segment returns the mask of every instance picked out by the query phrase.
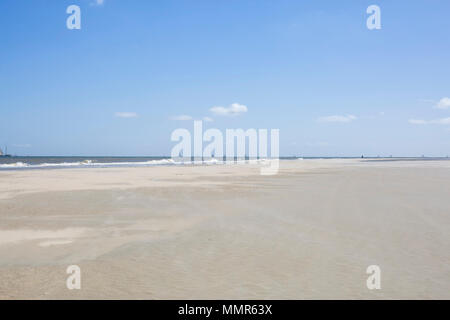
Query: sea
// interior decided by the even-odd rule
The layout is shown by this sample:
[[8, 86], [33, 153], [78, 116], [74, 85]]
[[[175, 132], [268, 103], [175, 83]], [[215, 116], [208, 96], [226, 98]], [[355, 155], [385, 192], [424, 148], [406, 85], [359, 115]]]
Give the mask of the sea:
[[78, 168], [101, 167], [135, 167], [144, 166], [167, 165], [174, 165], [179, 164], [168, 157], [161, 156], [139, 157], [111, 157], [105, 156], [101, 157], [97, 156], [96, 157], [70, 156], [28, 156], [24, 157], [18, 156], [14, 156], [10, 157], [0, 157], [0, 170], [13, 170], [36, 169]]
[[[113, 157], [105, 156], [101, 157], [63, 156], [13, 156], [11, 157], [0, 157], [0, 170], [19, 170], [42, 169], [75, 168], [122, 167], [144, 167], [161, 166], [184, 165], [207, 165], [224, 163], [224, 159], [219, 160], [215, 158], [201, 161], [195, 161], [191, 159], [176, 160], [172, 159], [168, 156], [154, 156], [144, 157], [140, 156], [130, 157]], [[449, 157], [416, 157], [398, 157], [392, 158], [372, 157], [368, 157], [360, 160], [367, 161], [413, 161], [436, 160], [449, 160]], [[289, 156], [287, 157], [280, 157], [281, 160], [325, 159], [354, 159], [362, 157], [303, 157]], [[239, 161], [246, 161], [244, 159]]]

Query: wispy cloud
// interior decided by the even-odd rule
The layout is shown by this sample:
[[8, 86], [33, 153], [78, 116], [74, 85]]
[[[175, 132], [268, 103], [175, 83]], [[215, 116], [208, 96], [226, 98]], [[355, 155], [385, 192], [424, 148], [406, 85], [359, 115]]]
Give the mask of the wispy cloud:
[[95, 0], [89, 5], [94, 6], [102, 6], [105, 2], [105, 0]]
[[444, 118], [431, 120], [413, 119], [409, 119], [408, 121], [410, 124], [419, 125], [438, 124], [443, 125], [450, 125], [450, 117], [446, 118]]
[[435, 108], [440, 109], [449, 109], [450, 107], [450, 98], [446, 97], [445, 97], [441, 99], [440, 100], [435, 106]]
[[134, 118], [138, 117], [138, 114], [134, 112], [117, 112], [113, 115], [115, 115], [115, 117], [126, 118]]
[[357, 119], [357, 117], [353, 115], [344, 115], [346, 116], [338, 115], [333, 115], [331, 116], [321, 117], [316, 120], [319, 122], [331, 122], [348, 123], [353, 121]]
[[212, 118], [208, 117], [203, 117], [202, 120], [206, 122], [211, 122], [214, 120]]
[[187, 115], [178, 115], [180, 116], [175, 116], [170, 118], [171, 120], [182, 121], [186, 121], [194, 119], [191, 116]]
[[234, 103], [229, 106], [230, 107], [215, 106], [211, 108], [210, 109], [211, 112], [218, 116], [234, 116], [247, 112], [248, 110], [247, 106], [238, 103]]

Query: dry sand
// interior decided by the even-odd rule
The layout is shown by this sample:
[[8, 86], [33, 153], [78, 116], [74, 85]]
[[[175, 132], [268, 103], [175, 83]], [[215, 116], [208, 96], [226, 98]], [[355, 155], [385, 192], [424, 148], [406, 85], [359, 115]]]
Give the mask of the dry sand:
[[[288, 160], [281, 162], [280, 173], [274, 176], [260, 176], [258, 167], [253, 165], [227, 165], [183, 167], [114, 168], [0, 171], [0, 299], [109, 299], [114, 298], [137, 299], [302, 299], [306, 298], [367, 299], [450, 299], [450, 161], [426, 161]], [[66, 267], [75, 264], [81, 268], [82, 290], [67, 290], [66, 285]], [[366, 267], [373, 264], [381, 267], [381, 290], [368, 290], [366, 286]]]

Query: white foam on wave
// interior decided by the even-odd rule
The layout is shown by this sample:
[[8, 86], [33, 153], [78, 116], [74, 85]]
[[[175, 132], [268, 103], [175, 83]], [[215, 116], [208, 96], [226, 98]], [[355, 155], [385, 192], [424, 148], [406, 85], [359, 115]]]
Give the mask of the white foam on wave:
[[0, 164], [0, 168], [36, 168], [59, 167], [84, 167], [107, 166], [135, 166], [158, 165], [163, 165], [178, 164], [172, 159], [163, 159], [159, 160], [153, 160], [141, 162], [95, 162], [91, 160], [86, 160], [75, 162], [46, 163], [34, 164], [30, 164], [22, 162], [19, 162], [7, 164]]
[[[147, 161], [137, 162], [130, 161], [124, 162], [95, 162], [89, 159], [81, 161], [73, 162], [49, 163], [31, 164], [20, 162], [5, 164], [0, 164], [0, 169], [4, 169], [27, 168], [31, 169], [36, 168], [50, 168], [91, 167], [132, 167], [166, 165], [214, 165], [227, 163], [226, 161], [220, 160], [214, 158], [206, 160], [184, 161], [176, 161], [170, 158], [166, 159], [152, 160]], [[235, 163], [249, 163], [251, 164], [264, 163], [265, 159], [259, 159], [257, 160], [239, 160]]]
[[26, 167], [30, 166], [26, 163], [21, 162], [18, 162], [14, 163], [6, 164], [2, 164], [1, 163], [0, 168], [15, 168]]

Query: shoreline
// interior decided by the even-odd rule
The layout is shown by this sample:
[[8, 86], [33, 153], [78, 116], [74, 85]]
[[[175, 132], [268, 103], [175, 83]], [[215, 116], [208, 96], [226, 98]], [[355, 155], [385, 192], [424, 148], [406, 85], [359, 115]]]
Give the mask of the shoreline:
[[[33, 170], [66, 169], [111, 168], [145, 168], [159, 166], [182, 166], [223, 165], [260, 164], [270, 159], [221, 160], [215, 158], [211, 158], [200, 160], [174, 160], [169, 157], [74, 157], [30, 157], [27, 159], [40, 160], [32, 163], [26, 162], [27, 157], [7, 158], [23, 161], [10, 161], [6, 163], [0, 163], [0, 171]], [[371, 162], [417, 161], [448, 161], [450, 158], [446, 157], [345, 157], [280, 157], [279, 161], [314, 160], [357, 160]], [[55, 159], [66, 159], [66, 161], [56, 163]], [[98, 162], [98, 160], [110, 159], [112, 161], [106, 162]], [[69, 160], [79, 160], [75, 162], [66, 162]], [[118, 163], [117, 160], [125, 160]], [[136, 161], [138, 160], [147, 160], [145, 161]]]

